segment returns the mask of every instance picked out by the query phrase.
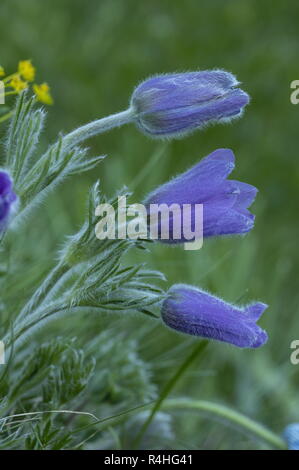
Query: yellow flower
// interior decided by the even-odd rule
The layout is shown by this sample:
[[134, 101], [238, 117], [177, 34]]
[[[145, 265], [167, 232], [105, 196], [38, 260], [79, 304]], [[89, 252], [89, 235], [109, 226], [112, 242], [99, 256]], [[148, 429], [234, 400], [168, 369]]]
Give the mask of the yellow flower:
[[5, 74], [4, 68], [1, 66], [0, 67], [0, 77], [3, 77]]
[[48, 105], [52, 105], [53, 103], [53, 99], [50, 92], [50, 88], [48, 84], [46, 83], [39, 84], [41, 85], [35, 84], [33, 86], [33, 90], [37, 98], [37, 100], [43, 103]]
[[27, 82], [23, 81], [19, 75], [17, 74], [15, 74], [11, 79], [9, 82], [9, 86], [13, 88], [16, 92], [20, 92], [28, 87], [28, 86]]
[[30, 82], [34, 80], [35, 76], [35, 68], [32, 64], [30, 60], [22, 60], [24, 61], [19, 61], [18, 68], [18, 73], [26, 80]]

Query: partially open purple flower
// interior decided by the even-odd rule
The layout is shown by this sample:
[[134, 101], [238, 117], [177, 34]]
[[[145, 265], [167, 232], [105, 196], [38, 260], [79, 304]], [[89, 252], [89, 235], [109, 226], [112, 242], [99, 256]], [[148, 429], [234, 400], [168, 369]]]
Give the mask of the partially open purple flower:
[[287, 426], [284, 431], [283, 435], [287, 442], [289, 451], [290, 450], [299, 450], [299, 423], [292, 423]]
[[[190, 230], [194, 232], [196, 214], [195, 209], [196, 204], [203, 204], [203, 237], [246, 233], [254, 227], [254, 215], [247, 210], [255, 198], [257, 191], [255, 187], [239, 181], [227, 180], [227, 176], [234, 170], [234, 153], [228, 149], [218, 149], [203, 159], [189, 170], [159, 187], [148, 195], [144, 203], [150, 212], [150, 205], [167, 205], [178, 204], [181, 208], [185, 204], [191, 204]], [[169, 230], [170, 236], [168, 240], [162, 240], [166, 243], [176, 243], [192, 241], [197, 237], [188, 240], [184, 236], [184, 222], [181, 218], [182, 230], [181, 238], [172, 236], [173, 231], [172, 227], [174, 218], [170, 213], [169, 224]]]
[[253, 303], [243, 308], [227, 303], [220, 299], [206, 292], [192, 286], [182, 284], [172, 285], [169, 291], [169, 295], [163, 303], [161, 313], [164, 323], [171, 328], [186, 334], [208, 338], [232, 344], [241, 348], [256, 348], [262, 346], [268, 339], [267, 333], [258, 326], [256, 322], [268, 306], [263, 303]]
[[185, 73], [175, 73], [155, 76], [143, 82], [134, 90], [131, 101], [131, 105], [136, 114], [136, 122], [141, 131], [153, 137], [181, 137], [194, 130], [214, 122], [228, 122], [232, 119], [240, 117], [244, 108], [249, 102], [249, 95], [236, 86], [240, 84], [233, 74], [221, 70], [213, 70]]
[[17, 197], [12, 188], [12, 181], [8, 173], [2, 170], [0, 172], [0, 232], [4, 230], [6, 227], [11, 213], [17, 200]]

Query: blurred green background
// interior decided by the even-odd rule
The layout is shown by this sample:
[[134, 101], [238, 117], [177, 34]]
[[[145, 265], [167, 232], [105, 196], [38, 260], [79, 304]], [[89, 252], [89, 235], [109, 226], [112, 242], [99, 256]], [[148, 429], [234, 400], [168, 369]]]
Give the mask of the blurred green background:
[[[30, 261], [32, 269], [44, 270], [54, 262], [53, 251], [83, 219], [88, 188], [99, 177], [106, 194], [111, 195], [124, 185], [134, 189], [134, 202], [140, 201], [149, 190], [190, 166], [216, 148], [229, 147], [235, 151], [237, 167], [232, 177], [254, 185], [260, 190], [252, 211], [257, 215], [255, 230], [245, 237], [221, 239], [205, 242], [201, 251], [193, 252], [157, 245], [147, 254], [130, 255], [165, 273], [169, 283], [185, 282], [201, 286], [230, 301], [246, 302], [257, 299], [270, 304], [260, 324], [269, 332], [269, 341], [260, 351], [240, 350], [224, 344], [210, 343], [206, 356], [188, 372], [173, 393], [218, 401], [229, 405], [266, 424], [279, 433], [288, 422], [299, 420], [298, 401], [299, 367], [290, 363], [290, 341], [299, 338], [298, 284], [299, 260], [298, 188], [299, 184], [298, 143], [299, 106], [290, 104], [290, 82], [299, 78], [299, 5], [297, 1], [219, 0], [168, 0], [145, 2], [134, 0], [2, 0], [0, 5], [1, 63], [8, 72], [15, 71], [18, 60], [31, 58], [38, 70], [37, 81], [48, 81], [56, 104], [48, 109], [47, 130], [44, 134], [44, 146], [62, 130], [67, 131], [85, 122], [125, 109], [132, 91], [138, 82], [155, 73], [215, 68], [222, 68], [235, 73], [252, 99], [242, 119], [230, 125], [210, 127], [183, 140], [166, 143], [149, 140], [131, 125], [93, 139], [89, 143], [91, 153], [108, 154], [107, 158], [94, 172], [68, 180], [48, 201], [24, 235], [34, 247]], [[126, 318], [115, 323], [115, 330], [139, 338], [139, 353], [151, 364], [156, 384], [161, 385], [175, 371], [195, 340], [181, 336], [147, 320]], [[172, 448], [260, 448], [260, 444], [203, 416], [180, 413], [173, 417], [177, 434]], [[63, 335], [79, 335], [80, 324], [63, 325]], [[100, 332], [107, 323], [113, 329], [112, 321], [91, 326]]]

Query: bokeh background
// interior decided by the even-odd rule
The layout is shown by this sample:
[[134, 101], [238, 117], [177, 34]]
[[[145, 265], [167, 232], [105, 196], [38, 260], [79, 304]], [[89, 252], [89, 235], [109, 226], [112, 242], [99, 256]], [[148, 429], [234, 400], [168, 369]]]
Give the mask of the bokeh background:
[[[290, 363], [290, 342], [299, 338], [298, 284], [299, 260], [298, 188], [299, 184], [298, 145], [299, 106], [290, 104], [290, 82], [299, 78], [298, 62], [299, 44], [299, 6], [297, 1], [219, 0], [154, 0], [147, 2], [132, 0], [2, 0], [0, 4], [1, 64], [9, 71], [14, 71], [19, 60], [31, 58], [38, 70], [38, 81], [48, 81], [56, 104], [48, 109], [47, 128], [42, 145], [48, 145], [60, 131], [68, 131], [82, 123], [125, 109], [135, 85], [153, 73], [221, 68], [234, 72], [252, 99], [242, 119], [230, 125], [210, 127], [185, 139], [166, 143], [148, 139], [130, 125], [89, 141], [91, 153], [108, 155], [107, 159], [94, 171], [66, 182], [38, 212], [33, 222], [17, 243], [21, 253], [23, 245], [32, 246], [30, 258], [25, 259], [32, 275], [42, 276], [55, 261], [54, 254], [63, 241], [83, 220], [88, 187], [99, 177], [104, 191], [110, 196], [125, 185], [134, 190], [134, 202], [138, 202], [154, 187], [187, 168], [216, 148], [229, 147], [235, 151], [237, 167], [232, 177], [254, 185], [260, 190], [252, 211], [257, 215], [255, 229], [245, 237], [219, 239], [205, 242], [202, 250], [196, 252], [156, 245], [147, 253], [130, 254], [130, 261], [142, 261], [166, 274], [168, 284], [183, 282], [199, 285], [228, 300], [243, 303], [257, 299], [270, 304], [260, 323], [269, 332], [269, 342], [260, 350], [240, 350], [224, 344], [211, 343], [204, 357], [191, 367], [173, 391], [171, 396], [190, 396], [224, 403], [264, 423], [279, 433], [288, 422], [299, 421], [298, 401], [299, 367]], [[59, 325], [60, 335], [76, 337], [81, 348], [89, 334], [94, 338], [107, 328], [118, 343], [124, 338], [132, 338], [136, 343], [136, 353], [150, 367], [152, 383], [159, 389], [178, 367], [196, 340], [179, 335], [147, 319], [135, 318], [92, 320], [86, 318]], [[173, 448], [238, 449], [263, 447], [248, 436], [208, 417], [182, 412], [172, 414], [173, 437], [164, 442], [162, 437], [155, 446]], [[87, 410], [94, 411], [97, 397], [84, 404]], [[100, 375], [102, 366], [99, 360], [95, 371]], [[116, 386], [121, 378], [116, 375], [114, 379]], [[119, 398], [119, 409], [126, 407]], [[105, 366], [110, 367], [109, 354]]]

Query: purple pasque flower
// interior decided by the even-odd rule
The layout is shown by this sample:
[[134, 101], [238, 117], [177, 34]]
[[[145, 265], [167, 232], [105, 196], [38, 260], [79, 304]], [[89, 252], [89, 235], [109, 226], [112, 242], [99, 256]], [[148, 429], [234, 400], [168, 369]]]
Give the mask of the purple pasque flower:
[[17, 201], [17, 197], [12, 188], [13, 183], [11, 178], [6, 171], [0, 170], [0, 232], [5, 230], [9, 219], [9, 217], [13, 210]]
[[211, 294], [192, 286], [181, 284], [176, 284], [171, 287], [168, 293], [168, 297], [164, 301], [162, 307], [161, 315], [164, 322], [170, 328], [186, 334], [208, 338], [229, 343], [241, 348], [256, 348], [262, 346], [268, 339], [267, 333], [258, 326], [256, 322], [267, 307], [267, 305], [259, 302], [251, 304], [245, 307], [240, 307], [227, 303]]
[[[150, 215], [158, 212], [161, 205], [166, 204], [169, 208], [173, 203], [182, 208], [183, 214], [184, 205], [188, 204], [191, 206], [189, 222], [190, 228], [189, 232], [196, 234], [195, 228], [196, 222], [196, 205], [203, 204], [202, 234], [204, 238], [223, 235], [242, 234], [251, 230], [254, 225], [254, 215], [249, 212], [248, 208], [255, 198], [257, 191], [255, 187], [245, 183], [226, 179], [234, 168], [234, 153], [228, 149], [218, 149], [213, 152], [187, 171], [159, 187], [149, 194], [144, 202]], [[184, 235], [186, 227], [186, 222], [183, 216], [179, 219], [181, 236], [174, 236], [174, 224], [178, 225], [178, 220], [175, 214], [170, 213], [168, 222], [169, 226], [169, 239], [161, 239], [161, 220], [157, 216], [149, 224], [151, 229], [155, 223], [159, 225], [157, 238], [166, 243], [178, 243], [194, 241], [197, 237], [187, 239]]]
[[144, 81], [134, 90], [131, 100], [131, 106], [136, 116], [135, 121], [141, 131], [153, 137], [181, 137], [195, 130], [214, 122], [227, 122], [241, 116], [244, 108], [249, 102], [249, 95], [237, 87], [239, 83], [234, 75], [222, 70], [203, 71], [183, 73], [174, 73], [155, 76]]
[[287, 442], [289, 451], [290, 450], [299, 450], [299, 423], [292, 423], [287, 426], [284, 431], [283, 436]]

